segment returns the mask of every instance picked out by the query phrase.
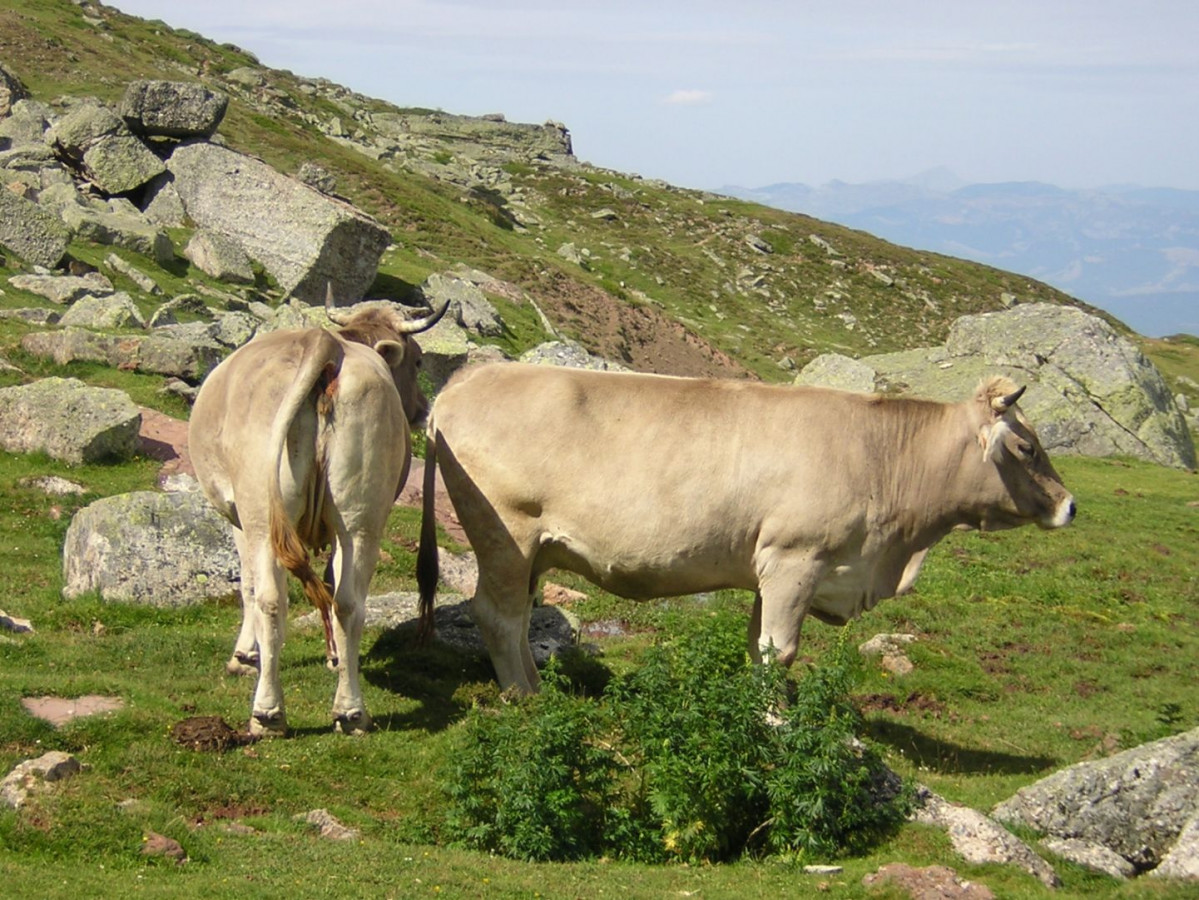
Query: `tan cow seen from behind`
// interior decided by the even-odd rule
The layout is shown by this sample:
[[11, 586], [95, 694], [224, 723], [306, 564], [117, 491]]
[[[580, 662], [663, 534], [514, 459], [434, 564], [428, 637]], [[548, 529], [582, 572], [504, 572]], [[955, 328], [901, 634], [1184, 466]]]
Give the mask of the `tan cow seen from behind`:
[[526, 636], [538, 577], [553, 567], [573, 571], [623, 598], [643, 599], [731, 588], [752, 589], [756, 595], [749, 630], [749, 649], [755, 660], [770, 652], [786, 666], [796, 655], [802, 622], [809, 615], [839, 625], [912, 586], [928, 549], [955, 527], [998, 529], [1030, 524], [1052, 529], [1072, 522], [1076, 507], [1016, 404], [1023, 391], [1005, 377], [991, 377], [960, 404], [820, 389], [501, 363], [463, 371], [439, 394], [430, 417], [424, 514], [418, 571], [425, 629], [429, 629], [437, 574], [430, 482], [434, 461], [439, 462], [448, 493], [478, 558], [479, 580], [471, 611], [487, 646], [501, 686], [534, 692], [540, 684]]
[[[359, 685], [358, 659], [366, 592], [376, 564], [385, 521], [411, 464], [409, 423], [423, 420], [429, 406], [416, 381], [421, 352], [412, 335], [433, 325], [446, 308], [418, 321], [409, 321], [388, 303], [354, 313], [337, 333], [317, 328], [266, 333], [234, 352], [208, 375], [197, 397], [189, 424], [190, 451], [201, 488], [218, 511], [232, 523], [241, 566], [243, 621], [229, 671], [256, 667], [258, 676], [250, 722], [252, 735], [282, 735], [287, 729], [278, 667], [287, 614], [287, 572], [294, 574], [321, 613], [330, 660], [337, 668], [338, 682], [331, 710], [338, 731], [361, 732], [371, 726]], [[332, 547], [325, 581], [312, 570], [308, 553]]]

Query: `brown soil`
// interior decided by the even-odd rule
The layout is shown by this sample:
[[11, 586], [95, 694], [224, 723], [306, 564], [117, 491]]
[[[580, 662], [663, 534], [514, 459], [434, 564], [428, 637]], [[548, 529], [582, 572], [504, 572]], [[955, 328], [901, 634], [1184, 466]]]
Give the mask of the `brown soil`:
[[585, 344], [591, 352], [607, 359], [621, 362], [637, 371], [693, 377], [753, 377], [745, 368], [698, 336], [652, 307], [631, 305], [593, 287], [576, 283], [556, 273], [538, 295], [538, 301], [551, 320], [570, 332], [586, 336]]

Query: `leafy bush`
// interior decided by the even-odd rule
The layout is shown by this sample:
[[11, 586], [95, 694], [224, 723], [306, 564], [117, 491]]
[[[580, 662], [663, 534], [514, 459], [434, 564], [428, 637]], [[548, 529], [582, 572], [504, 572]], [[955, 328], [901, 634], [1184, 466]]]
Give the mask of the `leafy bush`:
[[447, 825], [458, 842], [520, 859], [567, 860], [605, 855], [643, 861], [728, 859], [756, 849], [821, 859], [863, 851], [903, 822], [909, 798], [873, 749], [859, 738], [863, 722], [848, 698], [856, 673], [856, 655], [844, 642], [805, 675], [788, 702], [786, 677], [779, 666], [751, 666], [744, 651], [744, 621], [733, 614], [718, 612], [650, 651], [642, 668], [613, 682], [598, 702], [572, 695], [570, 681], [552, 665], [546, 673], [541, 694], [497, 709], [473, 709], [446, 783], [450, 799]]

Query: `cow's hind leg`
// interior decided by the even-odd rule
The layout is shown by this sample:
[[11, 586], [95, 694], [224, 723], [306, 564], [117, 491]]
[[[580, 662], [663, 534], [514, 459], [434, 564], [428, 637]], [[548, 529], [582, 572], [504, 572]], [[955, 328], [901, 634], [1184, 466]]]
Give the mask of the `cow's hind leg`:
[[259, 654], [254, 634], [254, 618], [253, 614], [254, 594], [254, 565], [247, 553], [246, 539], [243, 530], [234, 526], [233, 532], [240, 563], [242, 615], [239, 633], [234, 650], [226, 665], [226, 673], [233, 675], [244, 676], [257, 675], [259, 671]]
[[365, 599], [378, 554], [369, 549], [378, 545], [378, 541], [358, 540], [347, 545], [339, 544], [332, 553], [328, 570], [336, 572], [334, 602], [333, 633], [336, 650], [335, 664], [339, 679], [331, 711], [335, 730], [342, 733], [361, 734], [370, 730], [372, 721], [365, 707], [360, 685], [360, 647], [365, 615]]
[[540, 685], [540, 678], [533, 661], [528, 641], [528, 629], [533, 602], [530, 590], [530, 564], [521, 560], [508, 560], [502, 565], [479, 554], [479, 577], [475, 595], [471, 603], [471, 612], [492, 661], [500, 687], [504, 690], [512, 688], [527, 694], [537, 693]]
[[254, 632], [260, 655], [259, 675], [252, 707], [249, 731], [254, 736], [283, 736], [286, 732], [286, 720], [279, 674], [279, 655], [283, 644], [288, 604], [286, 572], [278, 563], [268, 542], [263, 541], [255, 546], [252, 541], [248, 551], [253, 560], [254, 574], [254, 600], [252, 612]]

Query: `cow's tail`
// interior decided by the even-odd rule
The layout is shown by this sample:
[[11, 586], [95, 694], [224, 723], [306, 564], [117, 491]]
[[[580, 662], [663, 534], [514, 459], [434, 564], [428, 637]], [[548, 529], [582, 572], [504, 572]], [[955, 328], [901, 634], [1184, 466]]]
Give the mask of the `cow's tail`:
[[439, 552], [436, 537], [435, 503], [436, 471], [438, 435], [430, 414], [427, 434], [426, 453], [422, 491], [422, 519], [417, 564], [417, 577], [420, 595], [418, 639], [421, 643], [427, 643], [432, 638], [434, 631], [434, 603], [439, 576]]
[[[326, 433], [332, 416], [344, 351], [338, 341], [326, 331], [316, 329], [304, 336], [305, 348], [295, 377], [276, 414], [271, 433], [274, 462], [268, 477], [269, 528], [272, 549], [279, 562], [300, 581], [305, 595], [321, 614], [328, 649], [334, 658], [330, 615], [333, 599], [329, 586], [312, 568], [308, 549], [318, 550], [331, 540], [335, 526], [328, 518], [331, 507], [328, 498]], [[309, 404], [314, 405], [317, 418], [317, 431], [311, 470], [302, 475], [303, 504], [298, 520], [294, 522], [285, 509], [280, 486], [280, 473], [287, 453], [289, 434], [298, 415]]]

